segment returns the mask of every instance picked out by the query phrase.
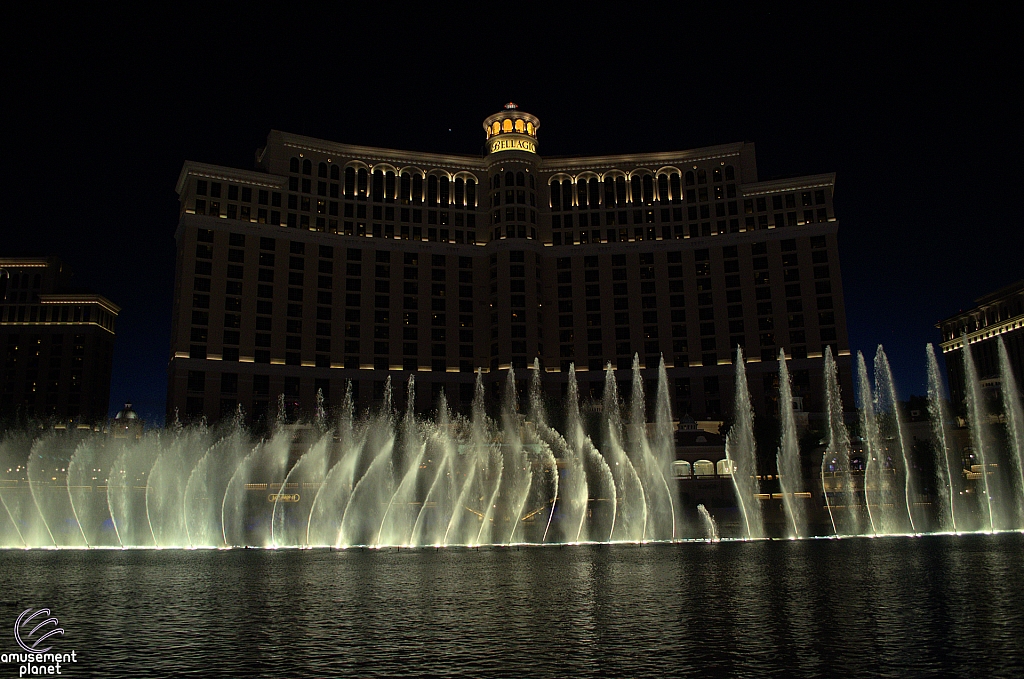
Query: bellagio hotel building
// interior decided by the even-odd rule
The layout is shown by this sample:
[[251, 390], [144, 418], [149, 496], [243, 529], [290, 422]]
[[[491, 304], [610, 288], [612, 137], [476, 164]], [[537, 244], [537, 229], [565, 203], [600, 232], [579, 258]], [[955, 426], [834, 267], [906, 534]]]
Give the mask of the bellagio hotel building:
[[380, 402], [389, 376], [400, 406], [409, 376], [415, 376], [416, 410], [430, 411], [443, 390], [450, 405], [467, 410], [479, 371], [492, 402], [498, 399], [510, 368], [524, 385], [538, 357], [545, 390], [555, 401], [565, 392], [572, 363], [584, 397], [600, 398], [609, 361], [626, 392], [636, 354], [647, 388], [654, 389], [659, 361], [665, 359], [674, 414], [715, 421], [731, 410], [736, 346], [743, 346], [755, 411], [771, 414], [777, 406], [780, 348], [789, 357], [795, 395], [809, 411], [820, 411], [823, 352], [827, 346], [839, 357], [841, 381], [849, 386], [850, 365], [833, 204], [833, 173], [759, 182], [753, 143], [739, 143], [661, 153], [546, 158], [539, 155], [539, 119], [510, 103], [482, 123], [486, 142], [481, 156], [435, 154], [350, 145], [272, 130], [251, 171], [186, 161], [177, 182], [180, 204], [168, 395], [168, 417], [220, 419], [242, 407], [254, 422], [275, 414], [282, 394], [290, 417], [307, 416], [316, 408], [318, 391], [329, 408], [340, 404], [348, 384], [360, 410]]

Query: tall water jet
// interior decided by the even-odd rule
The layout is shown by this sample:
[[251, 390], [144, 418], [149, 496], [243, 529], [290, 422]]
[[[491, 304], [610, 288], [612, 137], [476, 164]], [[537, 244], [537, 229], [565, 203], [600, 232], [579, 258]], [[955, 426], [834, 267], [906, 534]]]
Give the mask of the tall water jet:
[[780, 348], [779, 355], [780, 377], [780, 391], [779, 400], [781, 427], [781, 438], [776, 460], [784, 509], [788, 520], [787, 527], [787, 538], [805, 538], [807, 531], [804, 506], [796, 501], [796, 494], [804, 492], [799, 447], [794, 414], [791, 381], [784, 350]]
[[[885, 441], [892, 458], [893, 479], [895, 488], [902, 488], [902, 494], [897, 490], [894, 494], [894, 506], [898, 507], [897, 514], [899, 524], [905, 525], [905, 521], [909, 521], [910, 532], [916, 532], [914, 513], [914, 500], [916, 493], [913, 474], [900, 416], [898, 400], [890, 366], [882, 345], [878, 345], [875, 358], [875, 382], [876, 386], [875, 401], [876, 418], [878, 422], [880, 439]], [[905, 517], [901, 516], [905, 510]]]
[[936, 498], [939, 505], [939, 524], [942, 529], [956, 532], [960, 529], [957, 519], [963, 485], [962, 465], [957, 459], [950, 443], [947, 428], [948, 416], [946, 410], [941, 374], [932, 344], [928, 343], [926, 347], [928, 384], [928, 408], [935, 446]]
[[[850, 439], [844, 420], [837, 365], [833, 357], [830, 347], [826, 347], [824, 359], [825, 394], [827, 432], [827, 447], [823, 457], [821, 472], [823, 491], [835, 534], [860, 535], [859, 516], [850, 466]], [[826, 472], [828, 473], [831, 483], [826, 483]]]
[[[562, 531], [560, 542], [578, 541], [587, 506], [587, 488], [585, 470], [579, 451], [568, 446], [564, 438], [548, 426], [541, 389], [541, 368], [539, 359], [534, 359], [529, 391], [529, 419], [532, 424], [537, 442], [542, 448], [541, 453], [545, 470], [550, 468], [551, 500], [542, 540], [547, 543], [556, 511], [560, 514], [568, 527], [568, 531]], [[567, 472], [565, 482], [561, 481], [555, 450], [561, 454]]]
[[1002, 337], [1000, 335], [998, 343], [1003, 411], [1006, 422], [1010, 464], [1014, 475], [1009, 484], [1016, 501], [1018, 528], [1024, 529], [1024, 407], [1022, 407], [1021, 393], [1015, 379], [1008, 352]]
[[[665, 453], [654, 453], [648, 431], [645, 384], [639, 362], [639, 354], [634, 354], [633, 361], [630, 418], [628, 430], [628, 447], [631, 459], [645, 490], [647, 520], [642, 540], [671, 540], [674, 536], [674, 505], [671, 492], [663, 471], [663, 457], [670, 454], [674, 459], [674, 445]], [[661, 414], [663, 428], [667, 427], [669, 431], [659, 436], [659, 442], [663, 448], [671, 436], [671, 412]], [[668, 411], [667, 398], [663, 408]], [[667, 397], [667, 384], [665, 388]], [[655, 432], [658, 425], [656, 421]]]
[[484, 514], [478, 498], [489, 499], [495, 490], [494, 476], [500, 483], [501, 471], [500, 451], [496, 451], [489, 438], [482, 374], [478, 370], [475, 385], [471, 413], [470, 433], [469, 440], [463, 447], [457, 474], [464, 479], [460, 487], [455, 504], [455, 511], [450, 518], [441, 541], [442, 545], [464, 545], [475, 544], [483, 527]]
[[718, 542], [719, 538], [717, 523], [703, 504], [697, 504], [697, 510], [699, 515], [704, 529], [705, 538], [709, 543]]
[[397, 483], [397, 488], [388, 501], [379, 529], [378, 544], [397, 545], [408, 545], [422, 503], [417, 501], [422, 499], [422, 489], [418, 486], [421, 479], [419, 472], [424, 465], [427, 444], [416, 421], [414, 409], [415, 395], [415, 378], [410, 376], [407, 387], [407, 408], [400, 427], [400, 438], [396, 449], [398, 453], [394, 459], [395, 475]]
[[884, 533], [883, 508], [885, 504], [883, 498], [886, 494], [883, 490], [883, 459], [874, 407], [875, 400], [869, 379], [866, 363], [862, 352], [858, 351], [856, 355], [858, 382], [858, 393], [861, 405], [860, 423], [864, 452], [864, 498], [872, 533]]
[[342, 515], [335, 545], [339, 547], [354, 545], [377, 546], [379, 542], [381, 523], [395, 488], [394, 463], [394, 450], [396, 441], [392, 403], [391, 380], [389, 375], [385, 380], [382, 404], [376, 416], [366, 428], [366, 449], [371, 452], [372, 457], [361, 476], [357, 470], [355, 475], [358, 479], [349, 495]]
[[616, 520], [611, 532], [610, 541], [640, 541], [644, 539], [647, 520], [647, 504], [644, 489], [639, 476], [624, 448], [620, 406], [615, 375], [610, 363], [606, 365], [602, 410], [605, 429], [601, 450], [613, 475], [619, 505], [616, 514]]
[[[570, 365], [567, 387], [566, 406], [565, 438], [568, 446], [584, 464], [587, 471], [584, 508], [575, 537], [570, 536], [569, 540], [577, 542], [589, 539], [610, 540], [617, 520], [618, 498], [615, 479], [608, 462], [585, 433], [579, 407], [579, 394], [574, 363]], [[588, 513], [594, 519], [588, 524], [585, 520]]]
[[992, 485], [989, 479], [990, 471], [986, 461], [986, 451], [983, 416], [983, 405], [981, 401], [980, 385], [970, 346], [965, 334], [962, 338], [962, 352], [964, 364], [965, 400], [966, 415], [976, 462], [979, 469], [982, 481], [980, 485], [984, 495], [980, 502], [983, 519], [983, 530], [994, 531], [996, 527], [995, 511], [993, 504]]
[[757, 496], [760, 492], [759, 487], [756, 450], [753, 428], [753, 414], [746, 377], [744, 356], [741, 347], [737, 347], [735, 365], [735, 381], [734, 422], [727, 433], [725, 445], [726, 458], [732, 462], [732, 478], [738, 504], [743, 516], [747, 537], [751, 539], [763, 538], [764, 530], [760, 501]]
[[657, 391], [655, 410], [655, 428], [652, 447], [660, 476], [661, 483], [665, 487], [669, 506], [669, 515], [671, 519], [671, 539], [678, 538], [681, 516], [673, 470], [675, 459], [675, 427], [673, 423], [667, 373], [663, 355], [659, 361]]

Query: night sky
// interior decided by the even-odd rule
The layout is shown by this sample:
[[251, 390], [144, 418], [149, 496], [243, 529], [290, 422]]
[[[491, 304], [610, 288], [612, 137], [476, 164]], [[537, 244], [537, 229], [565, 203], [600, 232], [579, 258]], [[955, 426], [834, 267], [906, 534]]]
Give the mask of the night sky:
[[176, 180], [185, 159], [248, 169], [271, 128], [356, 145], [477, 155], [484, 140], [480, 122], [510, 99], [540, 118], [539, 149], [543, 156], [668, 151], [739, 141], [756, 142], [760, 180], [833, 171], [850, 346], [873, 356], [876, 344], [885, 344], [902, 398], [925, 392], [924, 344], [940, 340], [934, 323], [972, 305], [975, 298], [1023, 278], [1024, 227], [1012, 201], [1022, 185], [1021, 112], [1011, 93], [1021, 90], [1022, 53], [1012, 17], [925, 4], [907, 9], [874, 4], [871, 12], [822, 4], [803, 12], [761, 3], [756, 8], [643, 15], [621, 2], [597, 15], [595, 5], [574, 4], [575, 11], [557, 12], [540, 3], [473, 3], [457, 14], [413, 13], [390, 5], [375, 13], [353, 12], [345, 2], [335, 11], [270, 13], [247, 6], [170, 5], [165, 15], [100, 15], [92, 5], [77, 15], [53, 6], [34, 14], [8, 14], [4, 47], [5, 194], [0, 256], [59, 255], [75, 272], [74, 285], [106, 295], [120, 306], [111, 396], [112, 412], [128, 399], [148, 421], [163, 420], [177, 216]]

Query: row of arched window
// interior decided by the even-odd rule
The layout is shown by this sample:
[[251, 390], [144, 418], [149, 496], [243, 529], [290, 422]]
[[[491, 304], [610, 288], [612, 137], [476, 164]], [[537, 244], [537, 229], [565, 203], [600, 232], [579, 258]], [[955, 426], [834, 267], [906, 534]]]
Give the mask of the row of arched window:
[[[426, 176], [412, 171], [403, 171], [396, 176], [396, 171], [378, 169], [371, 172], [365, 167], [344, 167], [343, 197], [368, 199], [376, 202], [410, 204], [425, 204], [429, 206], [449, 206], [472, 209], [477, 206], [477, 181], [474, 177], [457, 176], [453, 179], [445, 175], [430, 174]], [[342, 173], [339, 165], [319, 163], [317, 171], [318, 176], [340, 182]], [[292, 158], [291, 171], [312, 174], [312, 162], [307, 159]]]
[[487, 131], [487, 137], [489, 138], [494, 135], [514, 132], [527, 134], [535, 137], [536, 129], [532, 121], [520, 119], [503, 119], [505, 120], [492, 122]]
[[[629, 204], [650, 205], [655, 203], [676, 204], [683, 202], [684, 194], [683, 185], [707, 184], [707, 170], [688, 171], [682, 175], [677, 172], [661, 172], [656, 178], [651, 174], [636, 174], [628, 178], [624, 175], [606, 175], [603, 181], [599, 177], [553, 179], [550, 184], [550, 204], [553, 210], [571, 209], [574, 205], [582, 209], [604, 207], [621, 207]], [[736, 179], [733, 165], [713, 169], [713, 181], [732, 181]]]

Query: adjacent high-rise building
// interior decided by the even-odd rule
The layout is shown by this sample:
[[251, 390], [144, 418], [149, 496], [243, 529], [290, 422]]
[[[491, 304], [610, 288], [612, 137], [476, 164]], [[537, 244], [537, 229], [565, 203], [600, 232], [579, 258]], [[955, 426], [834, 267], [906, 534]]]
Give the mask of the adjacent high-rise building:
[[546, 391], [556, 397], [566, 389], [570, 364], [574, 364], [584, 397], [600, 395], [609, 361], [626, 387], [636, 354], [647, 385], [654, 385], [659, 360], [665, 360], [675, 413], [717, 420], [731, 409], [735, 347], [744, 346], [755, 409], [766, 413], [776, 409], [779, 349], [790, 357], [795, 393], [811, 411], [821, 402], [822, 356], [828, 346], [838, 357], [845, 394], [852, 392], [831, 173], [759, 182], [752, 143], [659, 153], [553, 158], [539, 155], [539, 119], [510, 103], [483, 122], [485, 145], [482, 156], [449, 155], [354, 146], [272, 130], [251, 171], [186, 161], [177, 182], [180, 207], [167, 412], [217, 419], [242, 407], [257, 420], [273, 410], [282, 394], [291, 413], [314, 410], [319, 391], [328, 405], [338, 405], [349, 382], [357, 404], [368, 406], [383, 397], [387, 377], [397, 387], [416, 376], [416, 409], [429, 410], [443, 389], [450, 404], [465, 408], [473, 398], [475, 373], [481, 371], [489, 395], [497, 397], [511, 367], [524, 380], [538, 357]]
[[1002, 340], [1005, 344], [1016, 383], [1024, 389], [1024, 279], [975, 300], [975, 307], [939, 322], [936, 327], [940, 329], [942, 336], [941, 348], [944, 355], [948, 374], [951, 400], [958, 407], [963, 405], [965, 397], [965, 377], [963, 351], [965, 343], [970, 347], [978, 375], [983, 387], [997, 387], [1000, 379], [1000, 362], [998, 352], [998, 340]]
[[4, 362], [0, 382], [0, 420], [77, 420], [88, 424], [107, 417], [116, 321], [120, 308], [102, 295], [74, 292], [69, 288], [70, 270], [56, 257], [40, 258], [0, 258], [0, 356]]

